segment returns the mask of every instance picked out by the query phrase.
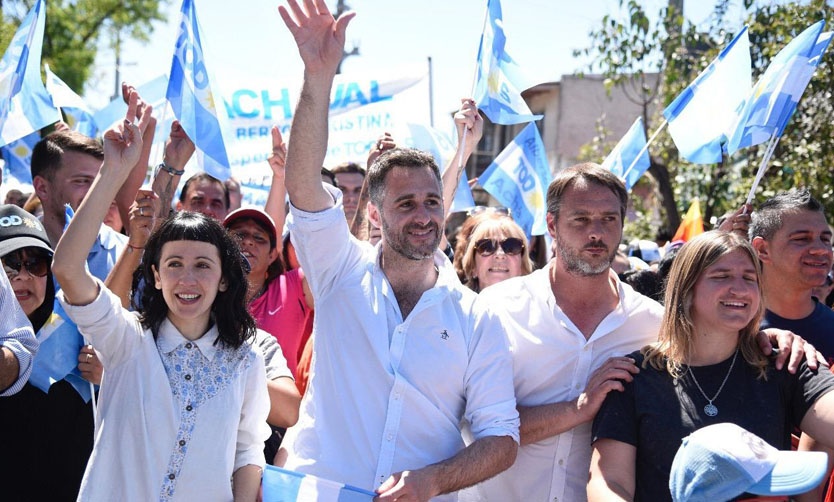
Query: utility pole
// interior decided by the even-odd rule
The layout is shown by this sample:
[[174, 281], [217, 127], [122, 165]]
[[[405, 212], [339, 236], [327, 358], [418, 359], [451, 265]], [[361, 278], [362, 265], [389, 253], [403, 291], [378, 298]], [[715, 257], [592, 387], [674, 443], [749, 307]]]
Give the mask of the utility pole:
[[[343, 50], [343, 54], [339, 64], [336, 71], [337, 74], [341, 74], [341, 68], [342, 64], [348, 57], [358, 55], [360, 54], [358, 44], [355, 40], [352, 44], [352, 48], [348, 51]], [[338, 19], [341, 14], [351, 9], [344, 0], [338, 0], [336, 10], [334, 17]]]
[[[110, 101], [122, 99], [121, 84], [122, 81], [121, 76], [122, 59], [121, 61], [121, 43], [120, 28], [114, 26], [114, 41], [113, 46], [115, 54], [115, 68], [114, 89], [114, 93]], [[137, 63], [124, 63], [125, 66], [129, 65], [132, 66]]]

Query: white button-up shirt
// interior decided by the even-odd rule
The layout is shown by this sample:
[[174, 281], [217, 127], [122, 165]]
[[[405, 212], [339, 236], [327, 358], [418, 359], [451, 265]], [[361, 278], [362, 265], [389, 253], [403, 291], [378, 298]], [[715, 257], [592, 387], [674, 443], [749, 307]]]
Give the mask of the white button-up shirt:
[[[402, 318], [395, 295], [379, 264], [380, 245], [375, 248], [350, 236], [341, 206], [341, 193], [333, 192], [337, 205], [319, 213], [306, 213], [293, 207], [292, 240], [316, 300], [313, 359], [309, 386], [302, 402], [299, 423], [289, 430], [283, 444], [289, 450], [287, 468], [370, 490], [375, 489], [394, 472], [417, 469], [451, 457], [464, 448], [460, 428], [462, 417], [471, 423], [475, 439], [490, 436], [511, 436], [518, 442], [518, 416], [513, 395], [511, 362], [502, 327], [472, 292], [461, 285], [449, 261], [439, 250], [434, 258], [439, 275], [435, 286], [424, 293], [407, 318]], [[436, 500], [456, 500], [454, 493]]]
[[[496, 287], [487, 288], [481, 293], [482, 299], [500, 308], [496, 310], [507, 332], [513, 357], [515, 393], [519, 405], [527, 407], [574, 400], [581, 394], [593, 372], [610, 357], [626, 355], [656, 340], [663, 311], [658, 303], [635, 292], [632, 288], [613, 277], [616, 282], [620, 301], [616, 308], [606, 316], [588, 340], [556, 303], [549, 280], [551, 264], [527, 276], [502, 282]], [[519, 500], [534, 501], [576, 502], [585, 500], [591, 452], [590, 432], [591, 424], [587, 423], [559, 435], [519, 448], [516, 462], [510, 469], [476, 487], [480, 500], [503, 501]]]
[[246, 342], [238, 350], [214, 344], [218, 334], [215, 325], [197, 341], [188, 341], [166, 318], [155, 341], [150, 330], [143, 330], [136, 315], [123, 309], [119, 299], [99, 282], [100, 295], [87, 306], [72, 306], [65, 302], [61, 292], [58, 296], [67, 313], [92, 342], [100, 355], [105, 371], [101, 386], [94, 447], [81, 485], [79, 500], [147, 501], [152, 500], [211, 501], [232, 501], [231, 477], [234, 470], [249, 464], [264, 466], [263, 443], [271, 434], [266, 422], [269, 405], [263, 357], [257, 348]]

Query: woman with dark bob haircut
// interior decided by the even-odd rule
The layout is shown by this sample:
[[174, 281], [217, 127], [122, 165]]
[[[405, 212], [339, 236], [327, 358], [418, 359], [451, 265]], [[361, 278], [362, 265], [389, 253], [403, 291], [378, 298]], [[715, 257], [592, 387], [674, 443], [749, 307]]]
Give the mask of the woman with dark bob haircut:
[[[263, 354], [252, 342], [256, 324], [247, 311], [244, 263], [237, 245], [220, 224], [200, 214], [181, 213], [167, 219], [152, 233], [153, 223], [131, 230], [150, 234], [145, 245], [130, 244], [132, 252], [144, 253], [141, 269], [145, 282], [139, 313], [126, 310], [119, 297], [90, 275], [85, 266], [87, 255], [112, 200], [140, 159], [143, 130], [149, 125], [149, 111], [136, 118], [137, 95], [131, 91], [126, 120], [104, 134], [104, 161], [91, 187], [56, 248], [52, 270], [63, 289], [56, 295], [71, 319], [96, 348], [104, 369], [101, 385], [94, 446], [82, 480], [78, 500], [195, 500], [256, 501], [264, 462], [263, 444], [270, 432], [266, 422], [269, 406]], [[144, 207], [135, 205], [132, 211], [143, 217]]]

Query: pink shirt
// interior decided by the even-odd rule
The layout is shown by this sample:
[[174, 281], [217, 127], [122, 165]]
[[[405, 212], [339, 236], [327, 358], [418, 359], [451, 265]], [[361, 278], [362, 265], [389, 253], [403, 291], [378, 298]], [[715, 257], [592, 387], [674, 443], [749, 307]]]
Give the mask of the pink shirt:
[[249, 307], [250, 312], [255, 319], [259, 328], [271, 334], [278, 341], [289, 368], [295, 378], [298, 359], [298, 354], [303, 334], [306, 324], [306, 317], [311, 312], [307, 306], [302, 284], [303, 274], [300, 269], [293, 269], [272, 280], [264, 294], [252, 301]]

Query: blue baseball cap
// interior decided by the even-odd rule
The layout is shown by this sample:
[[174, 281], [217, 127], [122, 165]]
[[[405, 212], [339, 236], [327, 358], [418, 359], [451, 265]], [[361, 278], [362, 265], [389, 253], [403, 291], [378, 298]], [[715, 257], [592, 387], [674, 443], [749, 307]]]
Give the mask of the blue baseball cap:
[[768, 496], [783, 496], [805, 493], [821, 483], [827, 471], [827, 454], [823, 452], [795, 451], [780, 451], [757, 436], [733, 423], [722, 423], [705, 427], [694, 432], [685, 438], [674, 459], [670, 475], [669, 485], [673, 500], [690, 502], [728, 500], [745, 493]]

